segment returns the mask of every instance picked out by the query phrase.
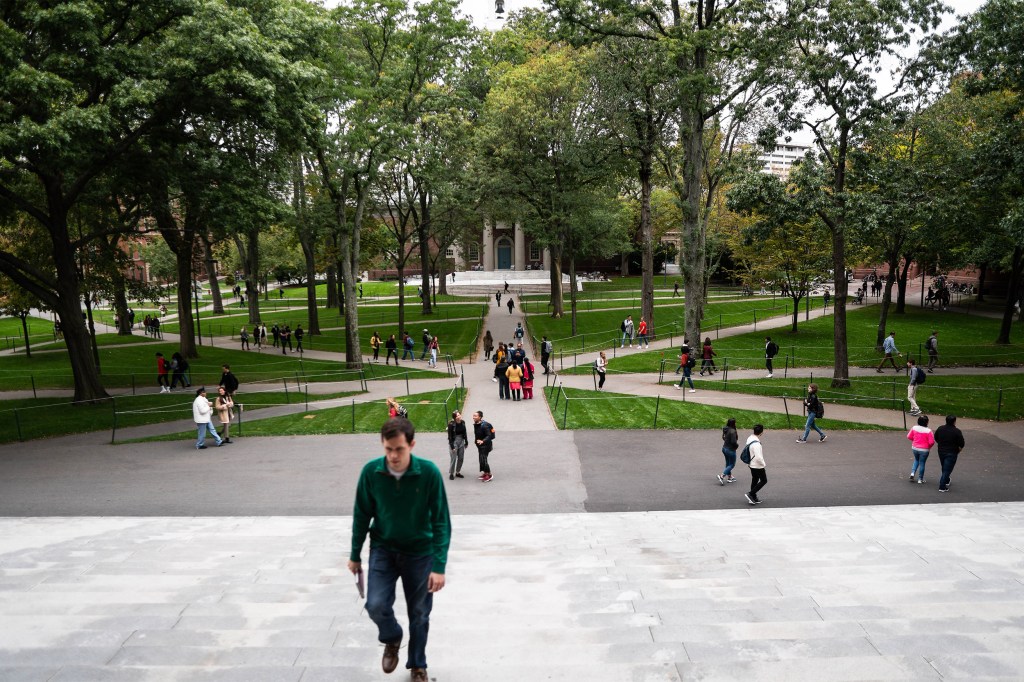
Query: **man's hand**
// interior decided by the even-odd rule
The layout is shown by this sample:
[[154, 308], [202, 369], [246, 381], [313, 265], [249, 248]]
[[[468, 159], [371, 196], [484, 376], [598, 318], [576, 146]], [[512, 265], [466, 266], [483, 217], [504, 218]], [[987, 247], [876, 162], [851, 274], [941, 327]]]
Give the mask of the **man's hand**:
[[361, 569], [361, 562], [358, 562], [350, 560], [347, 563], [347, 567], [349, 571], [353, 574], [358, 574]]
[[431, 572], [428, 577], [428, 592], [433, 593], [440, 591], [445, 585], [445, 575], [440, 573]]
[[483, 442], [484, 441], [479, 439], [475, 441], [477, 445], [481, 445]]

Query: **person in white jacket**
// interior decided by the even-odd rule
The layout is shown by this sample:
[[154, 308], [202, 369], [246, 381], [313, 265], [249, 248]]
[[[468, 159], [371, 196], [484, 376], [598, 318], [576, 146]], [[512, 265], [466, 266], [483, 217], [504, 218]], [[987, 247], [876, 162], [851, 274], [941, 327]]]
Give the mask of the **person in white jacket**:
[[197, 428], [197, 435], [196, 448], [199, 450], [206, 448], [205, 442], [206, 434], [208, 433], [213, 436], [218, 447], [222, 446], [223, 442], [211, 422], [213, 408], [206, 396], [206, 390], [204, 386], [196, 390], [196, 397], [193, 403], [193, 415]]
[[763, 425], [757, 423], [753, 428], [753, 434], [747, 438], [746, 444], [749, 448], [750, 460], [749, 465], [752, 477], [751, 488], [749, 492], [745, 494], [746, 499], [751, 506], [762, 503], [757, 494], [767, 483], [766, 468], [761, 440], [764, 429]]

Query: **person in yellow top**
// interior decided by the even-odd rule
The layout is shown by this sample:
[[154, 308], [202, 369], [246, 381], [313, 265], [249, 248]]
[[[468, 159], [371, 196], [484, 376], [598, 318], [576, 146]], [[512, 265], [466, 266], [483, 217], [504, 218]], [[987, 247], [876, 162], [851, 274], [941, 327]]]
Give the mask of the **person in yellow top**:
[[509, 366], [506, 372], [506, 376], [508, 377], [513, 401], [517, 401], [521, 400], [521, 391], [523, 371], [520, 365], [513, 364]]
[[371, 348], [373, 352], [372, 362], [379, 362], [379, 352], [381, 345], [381, 338], [376, 330], [371, 337], [370, 342]]
[[505, 345], [504, 343], [499, 342], [498, 346], [494, 353], [493, 361], [495, 365], [494, 375], [491, 381], [498, 382], [499, 372], [498, 366], [502, 364], [502, 361], [506, 354]]

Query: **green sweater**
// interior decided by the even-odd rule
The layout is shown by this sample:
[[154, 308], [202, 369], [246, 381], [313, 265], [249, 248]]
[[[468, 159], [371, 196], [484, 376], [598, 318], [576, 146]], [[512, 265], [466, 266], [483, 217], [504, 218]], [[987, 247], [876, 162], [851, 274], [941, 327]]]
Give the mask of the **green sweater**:
[[385, 457], [372, 460], [365, 465], [359, 477], [354, 506], [350, 560], [359, 562], [366, 535], [369, 531], [371, 547], [377, 547], [414, 556], [433, 556], [432, 572], [444, 574], [451, 533], [451, 523], [442, 474], [432, 462], [412, 455], [409, 467], [400, 479], [395, 479], [388, 471]]

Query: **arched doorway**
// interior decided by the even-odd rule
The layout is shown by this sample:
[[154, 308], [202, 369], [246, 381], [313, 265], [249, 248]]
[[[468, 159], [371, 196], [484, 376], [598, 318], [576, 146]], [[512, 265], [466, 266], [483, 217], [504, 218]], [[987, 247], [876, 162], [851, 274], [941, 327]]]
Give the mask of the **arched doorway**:
[[497, 270], [509, 270], [512, 268], [513, 248], [512, 242], [506, 237], [501, 237], [496, 244], [497, 262]]

